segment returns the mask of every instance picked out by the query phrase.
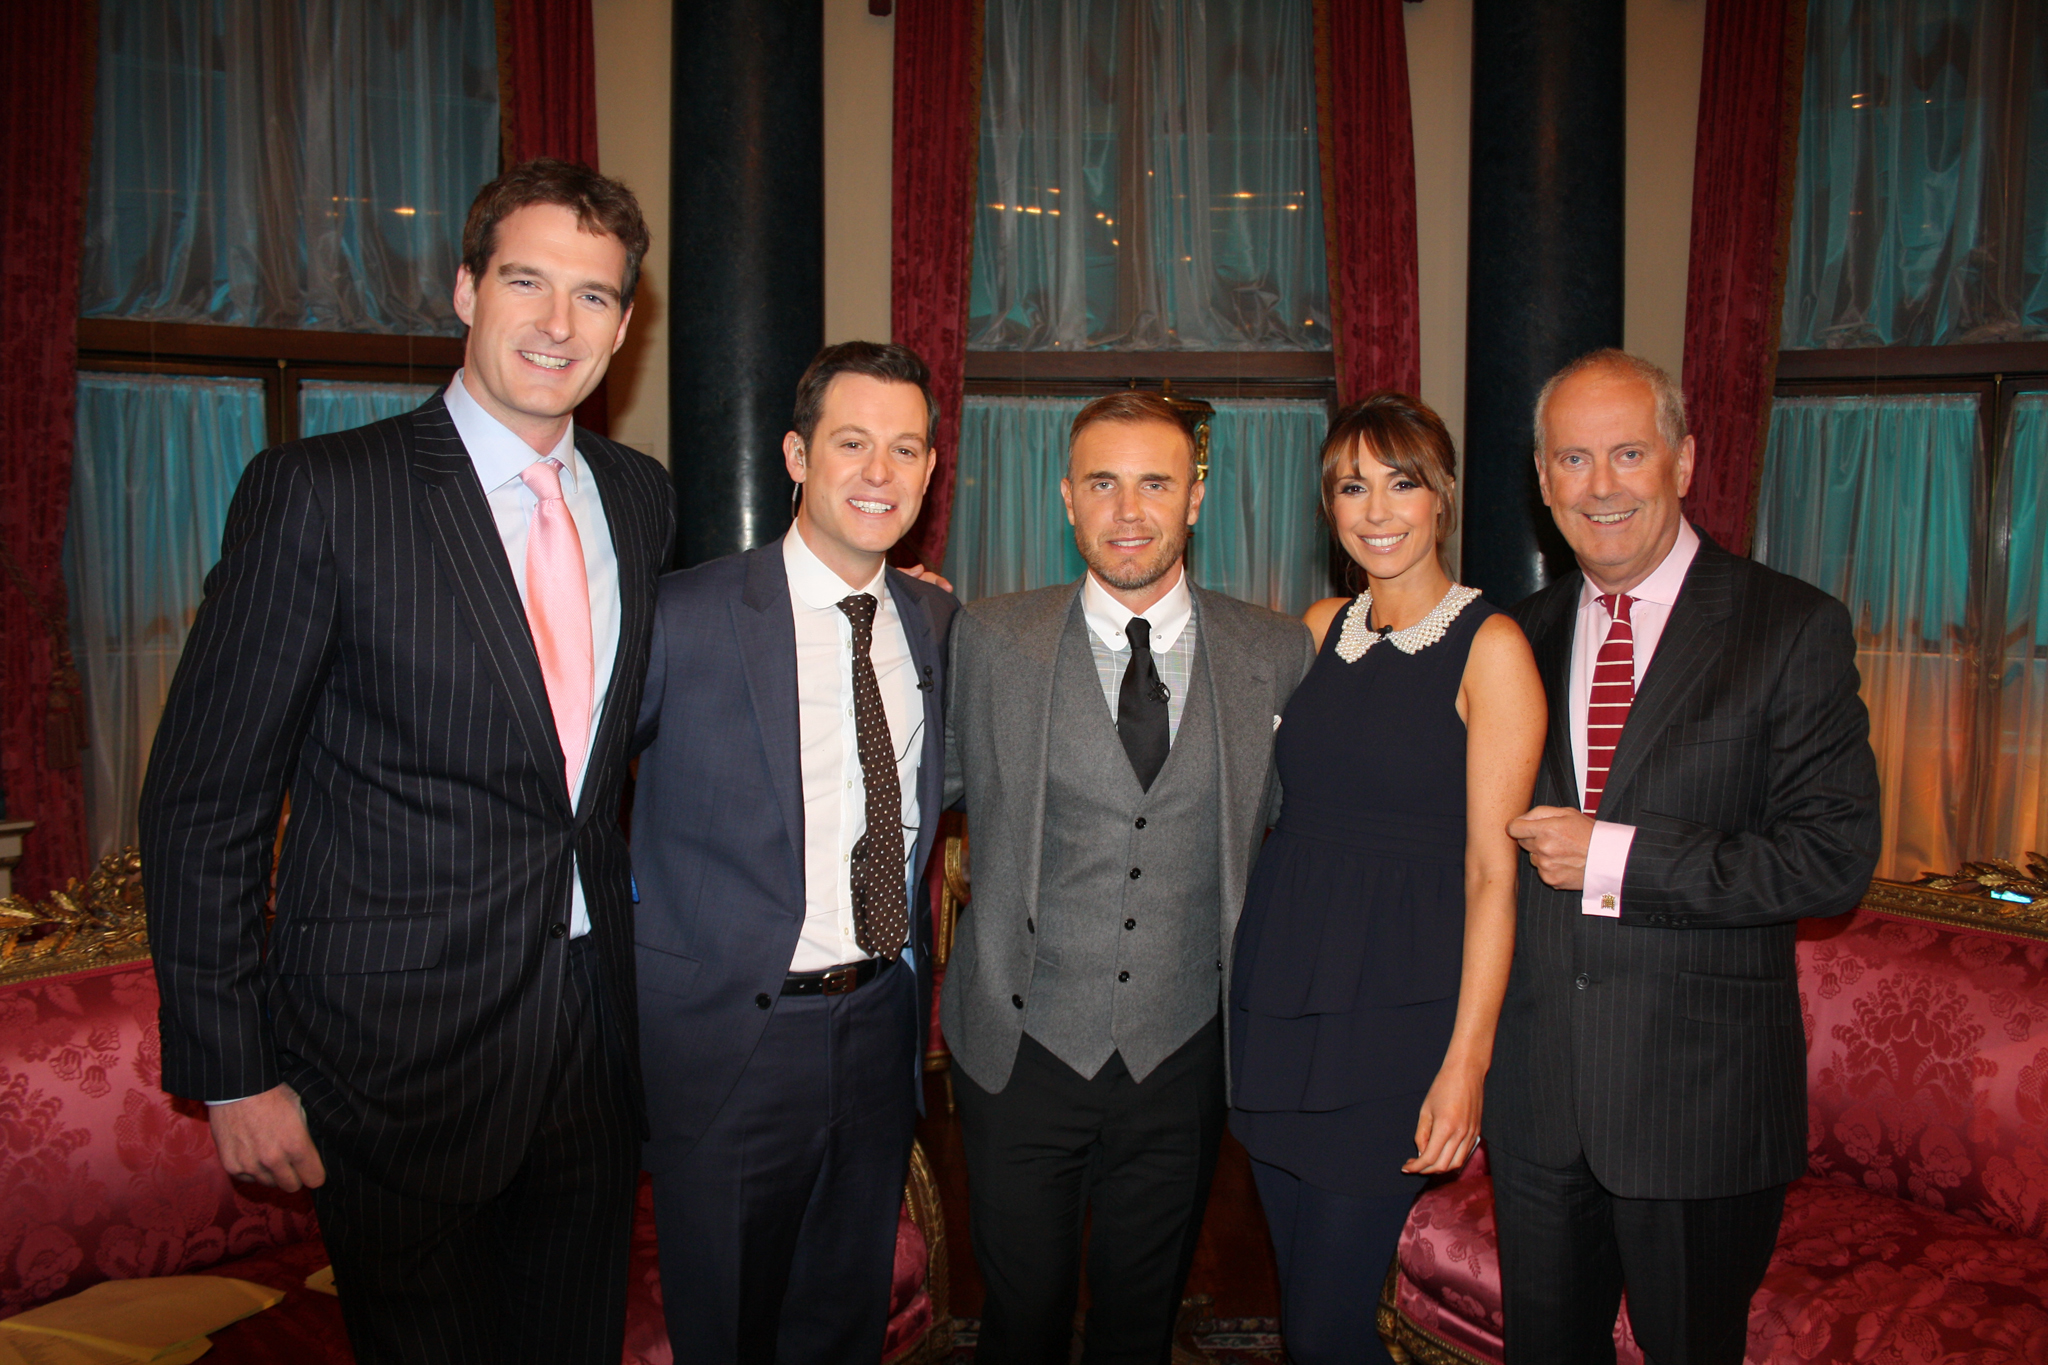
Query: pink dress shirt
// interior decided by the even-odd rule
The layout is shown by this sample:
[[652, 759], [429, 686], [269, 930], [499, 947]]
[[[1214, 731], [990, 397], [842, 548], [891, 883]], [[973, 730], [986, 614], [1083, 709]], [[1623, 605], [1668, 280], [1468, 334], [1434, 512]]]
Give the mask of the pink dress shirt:
[[[1626, 595], [1632, 598], [1633, 676], [1638, 689], [1701, 542], [1690, 524], [1681, 520], [1677, 541], [1657, 568]], [[1591, 685], [1597, 657], [1609, 626], [1608, 612], [1597, 602], [1601, 591], [1588, 579], [1582, 584], [1575, 624], [1568, 704], [1573, 759], [1579, 792], [1585, 789], [1588, 747], [1587, 722]], [[1635, 826], [1596, 819], [1587, 854], [1582, 901], [1584, 914], [1619, 917], [1626, 864]]]

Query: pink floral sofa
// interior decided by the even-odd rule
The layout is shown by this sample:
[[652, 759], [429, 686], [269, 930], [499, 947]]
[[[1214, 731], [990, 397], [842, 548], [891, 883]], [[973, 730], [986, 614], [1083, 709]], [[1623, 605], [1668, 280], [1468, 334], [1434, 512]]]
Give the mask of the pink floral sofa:
[[[17, 900], [0, 902], [0, 1319], [107, 1279], [202, 1273], [230, 1275], [286, 1291], [284, 1303], [217, 1333], [208, 1360], [226, 1365], [352, 1365], [336, 1298], [304, 1287], [305, 1277], [328, 1264], [310, 1199], [230, 1181], [218, 1165], [202, 1106], [167, 1096], [160, 1087], [157, 987], [141, 938], [139, 893], [132, 864], [108, 866], [65, 899], [29, 908]], [[886, 1365], [918, 1365], [945, 1357], [951, 1348], [944, 1221], [932, 1172], [918, 1148], [900, 1221]], [[634, 1238], [624, 1365], [671, 1365], [673, 1357], [663, 1320], [650, 1190], [643, 1178]], [[21, 939], [21, 925], [39, 914], [38, 939]]]
[[[1802, 924], [1797, 957], [1809, 1058], [1809, 1173], [1791, 1187], [1776, 1253], [1751, 1309], [1747, 1357], [1751, 1365], [1838, 1362], [1998, 1365], [2048, 1362], [2048, 938], [2048, 914], [2005, 919], [1982, 899], [1879, 883], [1853, 915]], [[1455, 1177], [1424, 1192], [1408, 1222], [1381, 1299], [1379, 1325], [1397, 1358], [1439, 1365], [1502, 1361], [1500, 1292], [1491, 1186], [1482, 1153]], [[1641, 1363], [1624, 1307], [1615, 1328], [1620, 1361]]]

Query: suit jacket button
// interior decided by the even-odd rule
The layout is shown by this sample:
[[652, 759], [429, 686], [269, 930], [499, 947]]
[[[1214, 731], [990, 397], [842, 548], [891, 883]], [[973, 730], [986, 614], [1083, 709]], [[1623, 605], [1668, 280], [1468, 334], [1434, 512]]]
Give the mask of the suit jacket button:
[[754, 1002], [759, 1010], [768, 1010], [771, 1006], [771, 999], [769, 995], [764, 992], [756, 995]]
[[1118, 972], [1118, 982], [1128, 982], [1130, 974], [1127, 970]]
[[550, 937], [558, 940], [568, 936], [568, 925], [561, 923], [556, 923], [549, 926], [548, 932]]
[[1147, 827], [1147, 821], [1145, 817], [1138, 817], [1135, 821], [1135, 829], [1142, 830]]
[[1141, 869], [1134, 867], [1129, 870], [1130, 879], [1135, 880], [1140, 878], [1141, 874]]
[[1577, 976], [1574, 983], [1577, 989], [1582, 991], [1588, 988], [1590, 979], [1588, 974], [1581, 973]]
[[1136, 922], [1134, 918], [1127, 918], [1124, 922], [1123, 928], [1127, 931], [1134, 930]]
[[1025, 1006], [1021, 996], [1014, 994], [1011, 998], [1013, 1006], [1020, 1010]]

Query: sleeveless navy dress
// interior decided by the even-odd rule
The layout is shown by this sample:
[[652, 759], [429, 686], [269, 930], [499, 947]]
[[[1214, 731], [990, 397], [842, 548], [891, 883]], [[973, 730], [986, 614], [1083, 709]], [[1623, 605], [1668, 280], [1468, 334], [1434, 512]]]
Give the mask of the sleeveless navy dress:
[[1332, 1193], [1377, 1198], [1418, 1192], [1426, 1178], [1399, 1170], [1413, 1155], [1418, 1110], [1441, 1065], [1453, 1029], [1463, 958], [1467, 732], [1454, 707], [1473, 638], [1495, 609], [1475, 598], [1450, 622], [1442, 638], [1410, 655], [1383, 639], [1348, 664], [1335, 651], [1355, 599], [1332, 622], [1319, 655], [1285, 709], [1275, 742], [1284, 808], [1254, 867], [1237, 933], [1230, 998], [1233, 1090], [1231, 1129], [1254, 1157]]

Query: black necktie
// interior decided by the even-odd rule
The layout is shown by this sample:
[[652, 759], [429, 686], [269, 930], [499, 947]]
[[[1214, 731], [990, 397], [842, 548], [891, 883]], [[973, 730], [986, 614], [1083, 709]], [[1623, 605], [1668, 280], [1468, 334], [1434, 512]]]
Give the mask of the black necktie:
[[1159, 677], [1150, 645], [1150, 623], [1141, 616], [1133, 616], [1124, 628], [1132, 651], [1119, 691], [1117, 729], [1140, 786], [1148, 790], [1167, 758], [1170, 746], [1167, 689]]
[[887, 719], [871, 657], [877, 599], [868, 593], [850, 595], [837, 604], [852, 622], [852, 667], [858, 752], [865, 791], [866, 829], [851, 851], [850, 877], [856, 941], [862, 950], [889, 960], [897, 959], [906, 940], [909, 920], [906, 893], [900, 779]]

